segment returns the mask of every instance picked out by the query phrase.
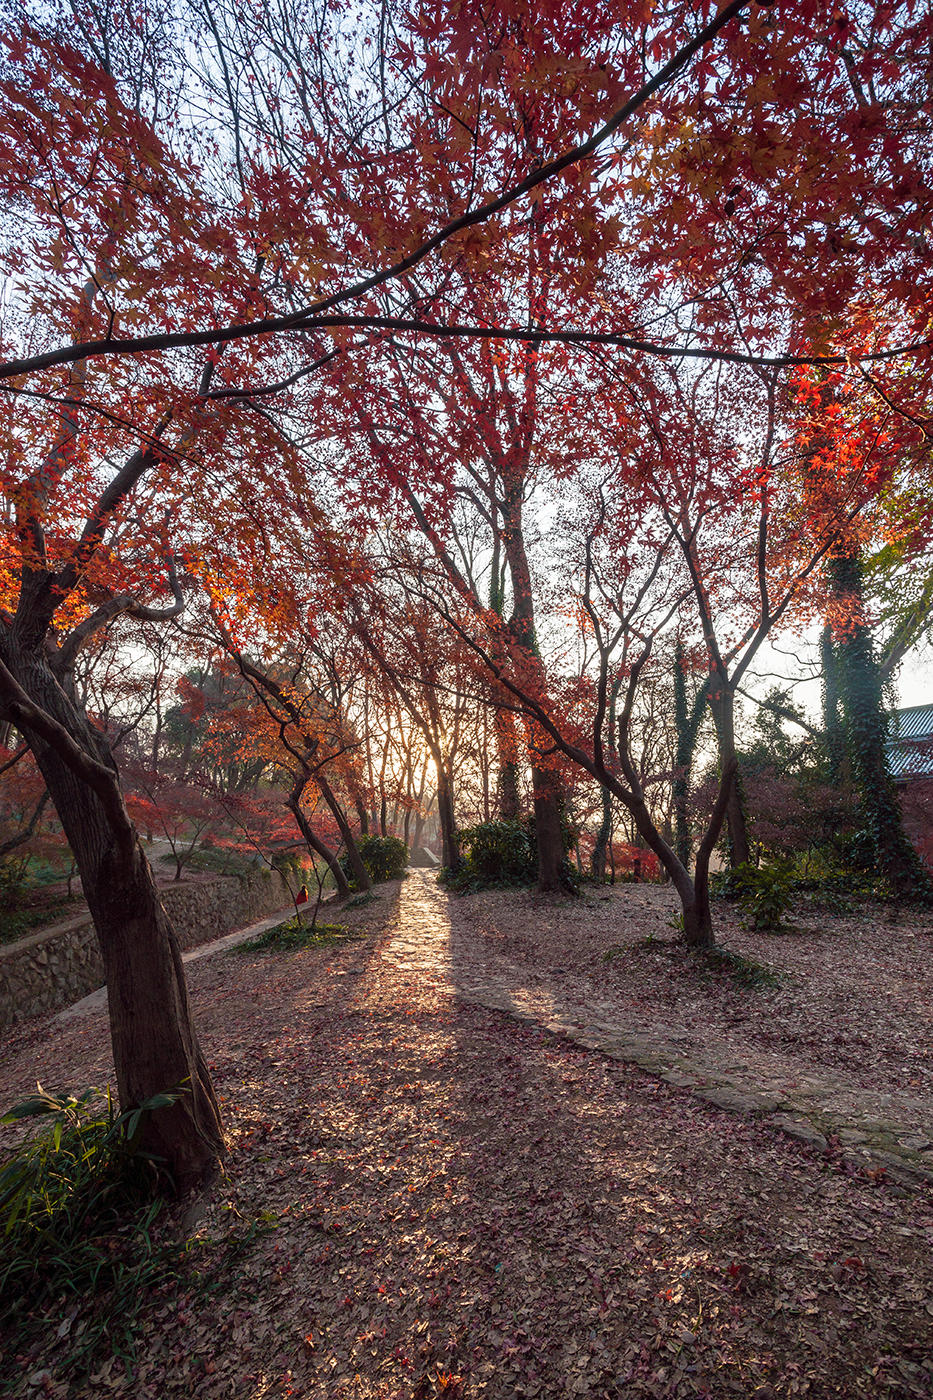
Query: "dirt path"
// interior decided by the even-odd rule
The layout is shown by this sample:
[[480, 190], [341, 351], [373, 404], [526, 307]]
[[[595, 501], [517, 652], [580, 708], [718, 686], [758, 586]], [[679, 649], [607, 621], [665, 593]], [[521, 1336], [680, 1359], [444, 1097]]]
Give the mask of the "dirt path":
[[[267, 956], [230, 952], [195, 964], [190, 971], [198, 1020], [224, 1103], [233, 1148], [227, 1178], [215, 1191], [197, 1228], [207, 1242], [262, 1218], [274, 1224], [213, 1295], [193, 1273], [152, 1299], [141, 1369], [132, 1379], [112, 1360], [75, 1394], [128, 1394], [148, 1400], [171, 1396], [380, 1400], [662, 1397], [927, 1397], [933, 1384], [933, 1217], [929, 1195], [846, 1171], [755, 1120], [729, 1114], [626, 1063], [456, 995], [454, 984], [499, 997], [501, 966], [477, 945], [430, 881], [412, 875], [403, 886], [398, 915], [389, 899], [350, 915], [369, 935], [339, 948]], [[37, 1035], [3, 1068], [3, 1087], [29, 1084], [37, 1058], [55, 1063], [58, 1077], [106, 1067], [105, 1025], [97, 1013], [57, 1029], [54, 1047]], [[49, 1357], [28, 1357], [18, 1363], [35, 1378]], [[45, 1381], [22, 1394], [66, 1394]]]
[[[886, 940], [897, 975], [878, 976], [878, 959], [863, 945], [860, 965], [844, 967], [845, 950], [831, 948], [837, 966], [822, 970], [823, 981], [837, 980], [828, 1031], [826, 1010], [815, 1004], [806, 1036], [797, 1007], [794, 1025], [781, 1027], [789, 1012], [777, 1003], [817, 1001], [810, 988], [793, 986], [788, 993], [723, 997], [723, 989], [700, 984], [675, 998], [664, 985], [678, 983], [666, 961], [672, 949], [670, 931], [663, 940], [669, 893], [656, 887], [625, 887], [598, 901], [537, 903], [531, 896], [512, 892], [452, 901], [427, 874], [418, 871], [406, 886], [403, 927], [391, 954], [399, 966], [455, 986], [461, 998], [542, 1025], [585, 1046], [637, 1064], [717, 1105], [744, 1114], [764, 1115], [772, 1127], [822, 1150], [833, 1143], [853, 1167], [882, 1170], [903, 1183], [933, 1182], [933, 1084], [930, 1059], [929, 938], [917, 948], [910, 930], [889, 931]], [[814, 959], [810, 946], [770, 938], [764, 956], [784, 959], [788, 977], [797, 981]], [[622, 938], [622, 914], [628, 946], [593, 939], [600, 922]], [[906, 1020], [899, 1043], [886, 1044], [899, 1009]], [[738, 933], [759, 957], [765, 940]], [[818, 1054], [820, 1034], [833, 1036], [829, 1056]], [[649, 995], [660, 984], [668, 995]], [[845, 1055], [851, 1039], [857, 1055]]]

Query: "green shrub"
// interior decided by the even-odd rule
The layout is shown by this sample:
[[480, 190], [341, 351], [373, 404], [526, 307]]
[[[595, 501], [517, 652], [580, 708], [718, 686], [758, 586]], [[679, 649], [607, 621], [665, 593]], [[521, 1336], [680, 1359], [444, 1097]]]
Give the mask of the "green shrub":
[[[458, 838], [462, 860], [460, 869], [456, 873], [444, 872], [442, 877], [445, 885], [461, 893], [490, 888], [506, 888], [535, 885], [538, 875], [538, 863], [534, 814], [525, 817], [488, 821], [459, 831]], [[562, 865], [562, 878], [567, 891], [576, 892], [579, 882], [578, 873], [565, 855], [574, 842], [574, 833], [568, 821], [562, 816], [562, 829], [565, 858]]]
[[795, 890], [794, 869], [794, 858], [776, 856], [758, 866], [748, 863], [738, 867], [732, 873], [740, 902], [744, 912], [756, 931], [779, 932], [786, 927], [784, 920]]
[[786, 892], [766, 888], [774, 885], [776, 867], [780, 868], [777, 886], [790, 885], [790, 894], [803, 894], [813, 904], [831, 914], [843, 916], [853, 911], [850, 899], [886, 900], [892, 898], [888, 880], [874, 872], [840, 864], [838, 852], [832, 848], [815, 848], [791, 857], [770, 857], [760, 867], [744, 866], [715, 873], [710, 880], [710, 891], [718, 896], [742, 901], [758, 929], [767, 925], [756, 921], [756, 904], [760, 909], [770, 900], [783, 899]]
[[459, 831], [458, 837], [462, 858], [462, 874], [467, 880], [476, 882], [480, 885], [502, 885], [509, 886], [533, 884], [537, 877], [537, 854], [530, 822], [520, 819], [503, 819], [481, 823]]
[[175, 1274], [169, 1255], [153, 1243], [151, 1228], [164, 1203], [155, 1193], [160, 1180], [158, 1162], [137, 1147], [144, 1115], [174, 1102], [178, 1094], [158, 1094], [137, 1109], [117, 1114], [108, 1091], [104, 1098], [93, 1088], [78, 1096], [50, 1096], [39, 1087], [37, 1096], [14, 1107], [0, 1121], [7, 1123], [36, 1116], [48, 1119], [45, 1130], [19, 1148], [0, 1168], [0, 1333], [14, 1334], [21, 1346], [60, 1325], [71, 1314], [82, 1319], [69, 1350], [69, 1371], [90, 1365], [103, 1348], [125, 1357], [132, 1355], [135, 1319], [154, 1287]]
[[[255, 873], [262, 866], [259, 857], [254, 854], [247, 855], [234, 849], [210, 846], [200, 846], [183, 857], [182, 866], [200, 872], [234, 876], [242, 880]], [[176, 857], [170, 852], [159, 857], [160, 861], [169, 864], [175, 864]]]
[[[361, 837], [357, 843], [361, 858], [372, 881], [378, 883], [401, 878], [405, 873], [409, 858], [409, 850], [404, 841], [396, 837], [382, 837], [369, 835]], [[343, 856], [340, 863], [349, 880], [353, 885], [352, 872], [348, 859]]]

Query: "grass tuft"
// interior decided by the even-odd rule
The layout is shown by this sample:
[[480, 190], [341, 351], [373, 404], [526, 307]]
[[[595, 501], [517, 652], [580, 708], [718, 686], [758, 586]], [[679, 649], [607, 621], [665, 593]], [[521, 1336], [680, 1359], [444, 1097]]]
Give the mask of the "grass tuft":
[[[112, 1356], [119, 1359], [130, 1376], [145, 1335], [145, 1313], [155, 1293], [178, 1281], [209, 1292], [231, 1284], [231, 1268], [267, 1225], [261, 1220], [222, 1240], [170, 1238], [161, 1226], [168, 1202], [160, 1192], [170, 1183], [159, 1161], [138, 1146], [144, 1116], [177, 1100], [178, 1092], [158, 1094], [136, 1109], [118, 1113], [109, 1092], [90, 1089], [78, 1095], [50, 1096], [37, 1084], [37, 1095], [11, 1108], [0, 1123], [43, 1118], [43, 1127], [0, 1165], [0, 1350], [10, 1363], [0, 1371], [0, 1394], [15, 1392], [22, 1382], [21, 1364], [40, 1363], [53, 1380], [69, 1384], [69, 1393], [83, 1393], [93, 1371]], [[195, 1267], [201, 1253], [211, 1253], [210, 1268], [199, 1275]]]
[[317, 925], [314, 929], [295, 917], [270, 928], [232, 949], [238, 953], [289, 951], [318, 947], [360, 938], [361, 934], [352, 932], [343, 924], [329, 924]]
[[704, 960], [714, 971], [727, 975], [736, 985], [753, 990], [776, 987], [780, 985], [780, 978], [773, 970], [741, 954], [715, 945], [712, 949], [703, 950], [701, 954]]
[[363, 891], [353, 895], [344, 903], [344, 908], [349, 909], [368, 906], [367, 905], [380, 901], [381, 896], [376, 894], [371, 891]]

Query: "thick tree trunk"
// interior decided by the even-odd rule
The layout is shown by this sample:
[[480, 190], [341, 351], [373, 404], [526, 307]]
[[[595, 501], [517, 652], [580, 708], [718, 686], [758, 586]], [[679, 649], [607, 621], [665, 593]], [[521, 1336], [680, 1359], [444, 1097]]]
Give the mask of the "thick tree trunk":
[[558, 782], [555, 773], [532, 767], [534, 801], [535, 831], [538, 859], [538, 891], [543, 892], [555, 892], [567, 889], [568, 883], [564, 869], [565, 855], [558, 794]]
[[873, 849], [875, 863], [899, 897], [933, 899], [933, 891], [918, 854], [904, 831], [902, 814], [888, 764], [882, 682], [874, 652], [871, 632], [864, 618], [861, 563], [856, 555], [838, 555], [830, 561], [829, 574], [835, 592], [851, 597], [853, 619], [847, 631], [835, 643], [836, 676], [844, 716], [852, 771], [857, 788], [865, 831]]
[[112, 787], [101, 795], [90, 786], [42, 736], [16, 720], [33, 751], [73, 853], [100, 944], [108, 990], [110, 1024], [120, 1106], [133, 1108], [161, 1091], [178, 1091], [178, 1102], [146, 1116], [142, 1129], [143, 1145], [163, 1159], [180, 1192], [211, 1176], [225, 1150], [219, 1111], [208, 1070], [194, 1030], [180, 951], [174, 930], [162, 906], [151, 871], [122, 800], [116, 769], [104, 741], [58, 683], [44, 661], [5, 647], [7, 665], [33, 704], [62, 726], [85, 754], [112, 771]]
[[520, 802], [518, 778], [518, 765], [512, 761], [505, 761], [500, 765], [498, 780], [498, 816], [504, 820], [514, 820], [518, 818], [520, 811]]
[[453, 794], [449, 776], [440, 761], [436, 759], [438, 778], [438, 789], [437, 793], [438, 813], [442, 844], [442, 866], [452, 872], [459, 870], [461, 863], [456, 827]]
[[694, 885], [695, 899], [682, 904], [682, 915], [684, 927], [684, 938], [687, 945], [692, 948], [702, 950], [713, 948], [715, 944], [709, 898], [708, 882], [701, 889]]

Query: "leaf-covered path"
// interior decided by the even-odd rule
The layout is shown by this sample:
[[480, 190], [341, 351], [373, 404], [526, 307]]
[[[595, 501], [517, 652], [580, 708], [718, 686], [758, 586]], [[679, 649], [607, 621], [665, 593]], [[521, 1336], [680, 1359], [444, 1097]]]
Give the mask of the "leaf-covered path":
[[739, 1113], [765, 1115], [773, 1128], [819, 1148], [832, 1150], [853, 1170], [880, 1170], [906, 1184], [933, 1183], [933, 985], [929, 957], [930, 927], [822, 918], [820, 929], [795, 929], [793, 937], [753, 934], [739, 926], [735, 909], [720, 905], [716, 917], [730, 949], [752, 956], [746, 967], [771, 979], [762, 989], [741, 989], [727, 972], [720, 976], [676, 944], [670, 926], [672, 895], [669, 887], [628, 885], [574, 901], [540, 901], [531, 893], [499, 890], [453, 902], [421, 871], [405, 892], [405, 915], [390, 954], [402, 967], [455, 986], [461, 998], [518, 1017], [657, 1073], [667, 1082]]
[[[389, 900], [351, 914], [370, 934], [358, 942], [293, 954], [218, 956], [191, 969], [198, 1019], [223, 1096], [233, 1146], [227, 1178], [215, 1188], [197, 1230], [216, 1240], [263, 1216], [275, 1227], [211, 1293], [187, 1278], [152, 1299], [141, 1369], [132, 1380], [111, 1361], [77, 1392], [84, 1396], [310, 1397], [314, 1400], [550, 1397], [927, 1396], [931, 1382], [931, 1213], [929, 1195], [848, 1174], [762, 1125], [722, 1111], [630, 1065], [454, 995], [449, 975], [487, 977], [484, 954], [448, 926], [445, 897], [419, 875], [404, 883], [397, 918]], [[100, 1014], [57, 1028], [54, 1047], [35, 1030], [4, 1069], [2, 1087], [28, 1089], [34, 1066], [44, 1064], [49, 1088], [106, 1072], [105, 1027]], [[44, 1358], [22, 1358], [33, 1376]]]

